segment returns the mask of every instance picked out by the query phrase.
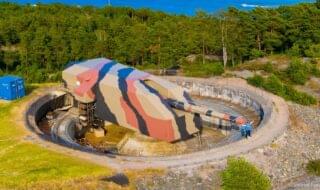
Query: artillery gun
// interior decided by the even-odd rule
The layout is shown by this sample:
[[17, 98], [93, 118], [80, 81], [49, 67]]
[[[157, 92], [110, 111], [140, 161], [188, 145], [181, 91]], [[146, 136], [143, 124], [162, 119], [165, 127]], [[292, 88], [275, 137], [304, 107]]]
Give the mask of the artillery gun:
[[226, 113], [221, 113], [203, 106], [196, 105], [192, 100], [189, 95], [182, 87], [161, 78], [118, 63], [109, 59], [101, 58], [81, 62], [71, 65], [63, 71], [62, 76], [65, 88], [71, 100], [73, 108], [77, 108], [78, 112], [77, 132], [81, 134], [85, 131], [92, 128], [102, 128], [105, 121], [113, 123], [133, 130], [156, 139], [171, 142], [187, 139], [194, 134], [199, 133], [202, 127], [202, 115], [209, 117], [216, 118], [240, 125], [246, 122], [244, 118], [240, 116], [233, 116]]

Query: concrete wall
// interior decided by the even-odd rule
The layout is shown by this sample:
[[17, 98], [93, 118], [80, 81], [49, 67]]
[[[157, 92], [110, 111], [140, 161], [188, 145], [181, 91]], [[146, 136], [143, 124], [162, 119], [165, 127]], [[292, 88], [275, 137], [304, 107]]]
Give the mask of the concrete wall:
[[44, 117], [47, 112], [59, 108], [63, 107], [65, 103], [65, 97], [66, 93], [61, 91], [56, 91], [52, 89], [50, 89], [43, 96], [39, 97], [30, 103], [27, 110], [25, 114], [25, 121], [27, 126], [31, 131], [35, 132], [40, 135], [43, 135], [42, 131], [38, 128], [37, 124], [40, 120], [40, 119]]
[[266, 120], [270, 119], [270, 114], [272, 110], [272, 103], [268, 97], [264, 96], [265, 93], [263, 91], [252, 88], [248, 88], [248, 85], [241, 79], [235, 79], [231, 78], [227, 79], [215, 79], [217, 78], [209, 79], [205, 79], [182, 77], [177, 77], [165, 77], [166, 79], [179, 85], [186, 89], [191, 95], [195, 95], [203, 97], [207, 97], [220, 99], [231, 102], [247, 109], [255, 111], [259, 115], [261, 120], [259, 126], [263, 126]]

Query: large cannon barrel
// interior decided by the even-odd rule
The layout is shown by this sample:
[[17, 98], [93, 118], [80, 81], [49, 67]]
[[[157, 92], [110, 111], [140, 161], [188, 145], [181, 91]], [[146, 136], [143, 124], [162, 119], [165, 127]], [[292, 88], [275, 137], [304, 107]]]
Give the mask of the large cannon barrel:
[[183, 102], [176, 100], [168, 99], [167, 101], [171, 107], [176, 108], [176, 109], [192, 113], [196, 113], [202, 115], [204, 115], [210, 117], [217, 118], [235, 123], [238, 125], [242, 125], [242, 124], [246, 123], [246, 119], [244, 117], [240, 116], [236, 116], [225, 113], [222, 113], [211, 109], [205, 106], [201, 105], [201, 106], [193, 104], [188, 104], [190, 103]]

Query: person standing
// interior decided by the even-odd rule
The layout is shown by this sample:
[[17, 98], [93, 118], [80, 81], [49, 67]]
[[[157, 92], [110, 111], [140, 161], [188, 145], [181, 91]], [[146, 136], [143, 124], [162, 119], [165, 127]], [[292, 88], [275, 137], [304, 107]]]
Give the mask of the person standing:
[[251, 122], [247, 122], [240, 126], [240, 132], [243, 137], [247, 137], [245, 138], [251, 137], [251, 135], [253, 127], [252, 128], [253, 121]]
[[246, 132], [246, 123], [244, 123], [244, 124], [240, 126], [240, 132], [243, 138], [245, 135], [247, 139]]
[[246, 138], [248, 138], [248, 136], [251, 137], [251, 135], [253, 127], [252, 128], [253, 120], [252, 122], [248, 122], [245, 124]]

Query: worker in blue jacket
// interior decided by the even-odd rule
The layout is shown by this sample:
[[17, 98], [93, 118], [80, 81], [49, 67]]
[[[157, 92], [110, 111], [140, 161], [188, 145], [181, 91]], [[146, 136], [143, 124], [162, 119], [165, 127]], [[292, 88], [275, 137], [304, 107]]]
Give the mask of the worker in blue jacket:
[[251, 136], [251, 135], [253, 128], [252, 126], [253, 122], [247, 122], [243, 125], [242, 125], [240, 129], [241, 135], [246, 137], [247, 139], [249, 135], [250, 138]]
[[243, 137], [246, 136], [246, 123], [240, 126], [240, 132]]

